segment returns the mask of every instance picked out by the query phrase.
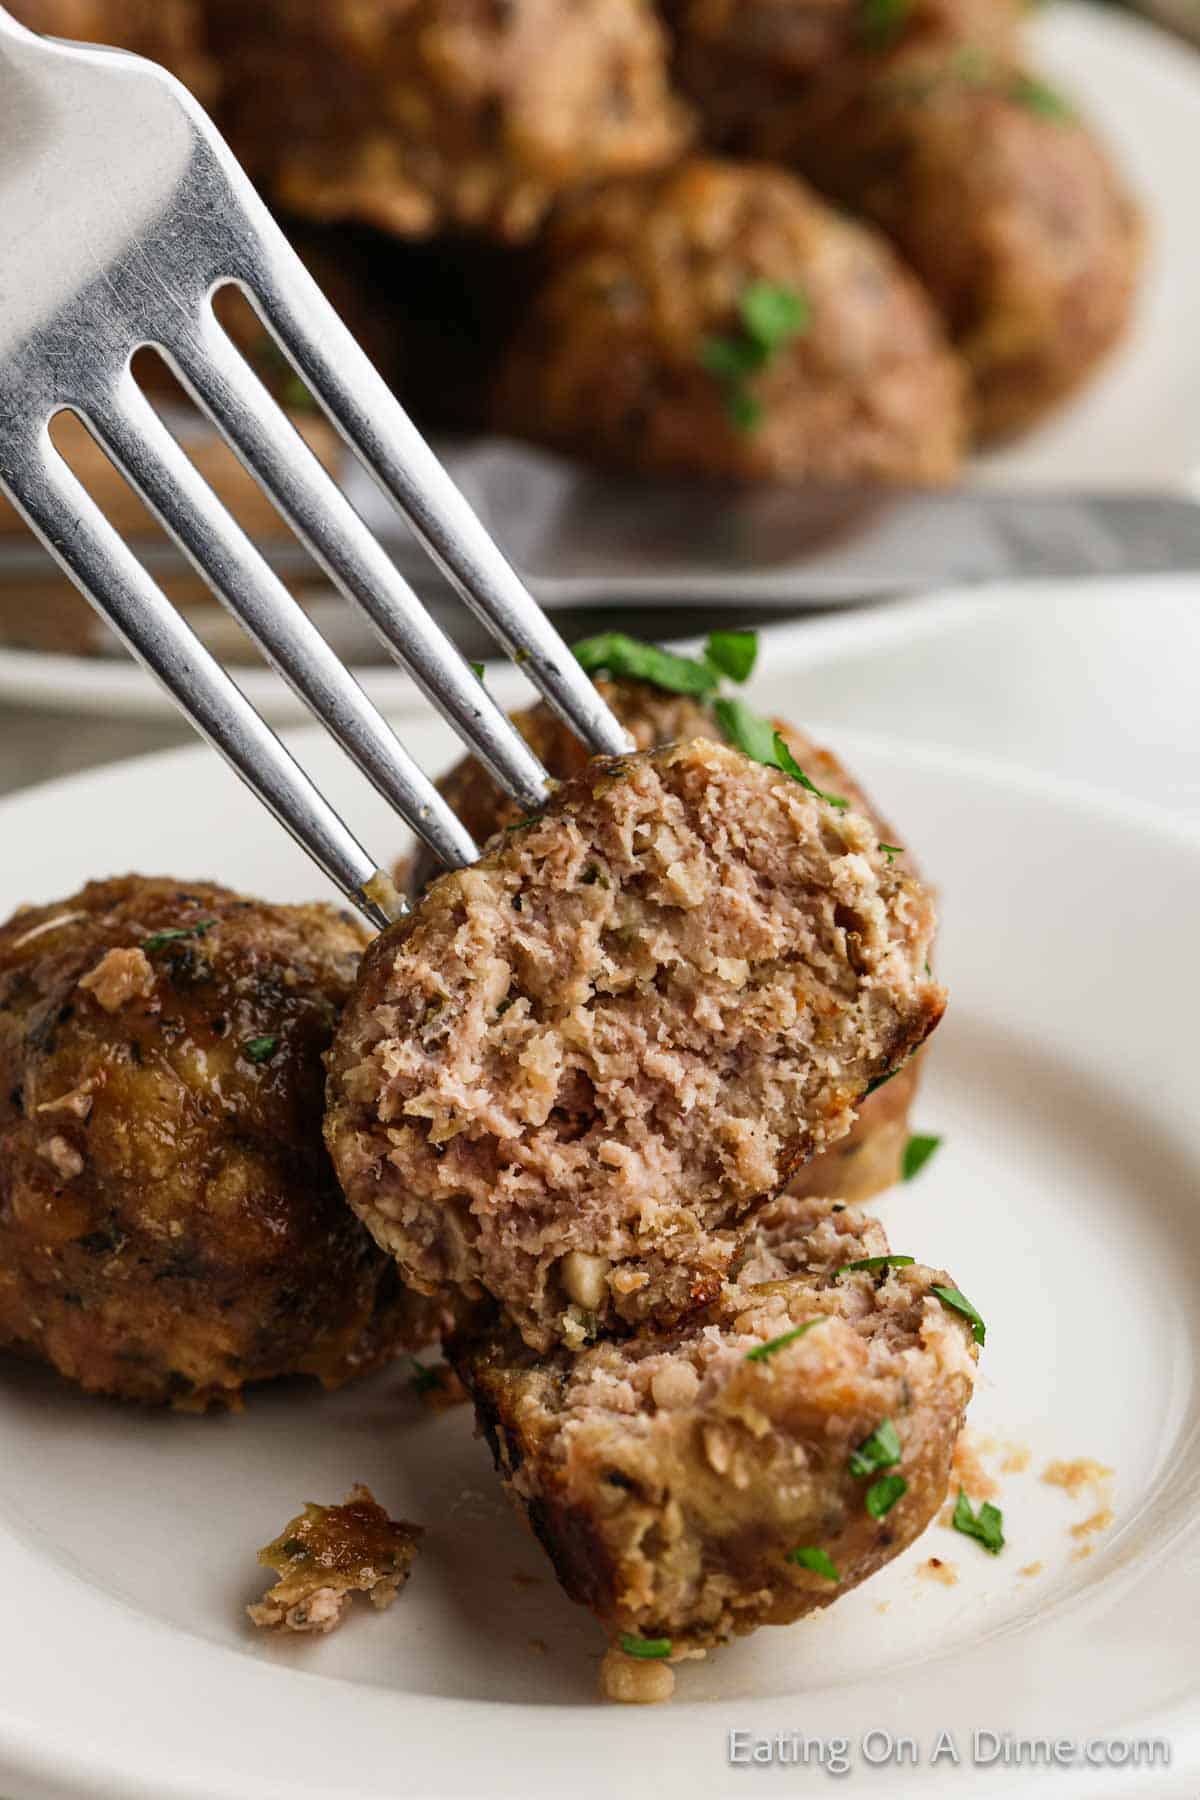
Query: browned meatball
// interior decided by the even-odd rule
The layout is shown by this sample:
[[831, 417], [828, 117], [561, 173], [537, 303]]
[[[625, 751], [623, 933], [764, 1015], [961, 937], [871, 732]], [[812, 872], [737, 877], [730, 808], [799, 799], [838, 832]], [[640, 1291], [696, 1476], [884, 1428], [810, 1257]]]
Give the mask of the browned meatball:
[[[909, 1131], [909, 1114], [919, 1083], [922, 1057], [919, 1052], [888, 1082], [862, 1100], [850, 1133], [798, 1169], [787, 1184], [789, 1193], [823, 1195], [860, 1203], [898, 1182]], [[600, 679], [596, 685], [622, 724], [630, 731], [639, 750], [690, 738], [720, 739], [722, 734], [710, 705], [689, 696], [668, 692], [640, 681]], [[480, 844], [518, 819], [518, 808], [473, 758], [465, 758], [438, 785], [455, 812]], [[776, 721], [799, 763], [820, 787], [847, 797], [871, 819], [880, 838], [894, 844], [898, 836], [839, 760], [792, 725]], [[561, 780], [576, 774], [586, 765], [587, 753], [579, 740], [545, 703], [512, 715], [514, 723], [552, 777]], [[422, 849], [396, 875], [415, 899], [438, 872], [439, 866], [430, 851]], [[908, 849], [897, 858], [898, 866], [919, 873]]]
[[202, 0], [10, 0], [10, 10], [24, 24], [35, 31], [70, 40], [91, 42], [127, 49], [165, 65], [203, 99], [211, 102], [217, 91], [216, 69], [206, 50], [206, 34]]
[[716, 1294], [750, 1216], [806, 1157], [847, 1133], [867, 1087], [900, 1065], [938, 1022], [946, 996], [925, 970], [935, 921], [929, 896], [884, 854], [869, 820], [725, 746], [701, 740], [593, 763], [557, 790], [542, 815], [494, 840], [478, 864], [435, 880], [416, 911], [372, 944], [331, 1052], [327, 1141], [348, 1199], [420, 1291], [490, 1292], [534, 1347], [579, 1346], [599, 1331], [679, 1318]]
[[356, 972], [365, 936], [353, 919], [324, 906], [271, 906], [208, 884], [129, 877], [94, 883], [57, 904], [25, 908], [0, 929], [0, 1343], [36, 1356], [90, 1391], [201, 1408], [212, 1401], [234, 1402], [246, 1382], [289, 1373], [313, 1374], [330, 1386], [437, 1335], [443, 1322], [437, 1307], [402, 1290], [392, 1265], [345, 1206], [321, 1143], [322, 1057]]
[[1017, 62], [978, 42], [909, 42], [844, 77], [799, 86], [790, 103], [745, 114], [734, 140], [752, 154], [790, 163], [833, 200], [870, 220], [893, 241], [930, 293], [972, 375], [974, 425], [981, 438], [1000, 437], [1024, 427], [1085, 379], [1121, 335], [1130, 319], [1139, 272], [1142, 237], [1137, 209], [1103, 145], [1067, 101]]
[[548, 274], [498, 374], [494, 414], [497, 427], [620, 469], [740, 481], [938, 483], [952, 478], [959, 466], [965, 434], [963, 374], [925, 295], [879, 235], [834, 213], [791, 174], [762, 166], [696, 159], [663, 176], [615, 185], [571, 206], [552, 235]]
[[317, 220], [356, 219], [405, 236], [424, 236], [447, 224], [480, 229], [512, 241], [529, 237], [559, 195], [600, 178], [659, 166], [676, 155], [687, 133], [683, 110], [668, 88], [665, 38], [648, 0], [379, 0], [357, 0], [353, 6], [313, 5], [311, 0], [265, 0], [251, 9], [239, 0], [209, 0], [214, 40], [224, 59], [227, 81], [226, 123], [234, 148], [283, 206]]
[[654, 1641], [672, 1659], [770, 1624], [786, 1624], [832, 1601], [889, 1562], [925, 1528], [946, 1497], [952, 1453], [972, 1386], [976, 1353], [967, 1321], [932, 1294], [950, 1278], [922, 1265], [836, 1274], [847, 1264], [888, 1254], [879, 1224], [826, 1200], [775, 1202], [759, 1222], [738, 1275], [709, 1310], [678, 1330], [601, 1343], [573, 1358], [563, 1351], [540, 1360], [503, 1326], [452, 1342], [450, 1352], [473, 1397], [507, 1491], [544, 1546], [570, 1598], [594, 1610], [608, 1631]]

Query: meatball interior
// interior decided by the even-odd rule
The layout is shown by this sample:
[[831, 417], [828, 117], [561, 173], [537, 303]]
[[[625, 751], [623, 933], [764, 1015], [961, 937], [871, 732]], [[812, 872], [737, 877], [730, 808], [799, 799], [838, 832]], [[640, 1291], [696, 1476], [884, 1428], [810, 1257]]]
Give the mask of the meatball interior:
[[[857, 1205], [898, 1182], [909, 1131], [909, 1114], [920, 1082], [921, 1054], [917, 1054], [877, 1091], [864, 1097], [848, 1135], [798, 1168], [788, 1183], [789, 1192], [839, 1197]], [[599, 679], [595, 685], [641, 751], [685, 738], [723, 739], [712, 706], [690, 696], [672, 693], [640, 681]], [[474, 759], [465, 757], [437, 785], [478, 843], [483, 843], [519, 819], [519, 808]], [[881, 840], [894, 844], [898, 833], [881, 814], [837, 757], [791, 724], [774, 721], [798, 761], [819, 787], [847, 797], [869, 817]], [[552, 777], [563, 781], [586, 767], [588, 752], [575, 735], [544, 702], [512, 715], [514, 724]], [[397, 872], [397, 881], [416, 899], [441, 868], [432, 853], [422, 847]], [[896, 862], [911, 873], [919, 873], [909, 851], [902, 847]]]
[[332, 1050], [327, 1140], [347, 1197], [421, 1292], [484, 1289], [502, 1303], [532, 1346], [579, 1345], [599, 1329], [678, 1318], [714, 1297], [751, 1212], [809, 1155], [846, 1134], [867, 1086], [899, 1067], [939, 1020], [945, 993], [924, 971], [935, 921], [931, 901], [914, 878], [889, 862], [869, 821], [726, 746], [700, 740], [592, 764], [558, 790], [543, 814], [494, 842], [477, 865], [435, 880], [416, 912], [373, 943]]
[[270, 906], [213, 885], [132, 876], [91, 884], [56, 905], [25, 908], [0, 929], [0, 1343], [38, 1356], [90, 1391], [199, 1408], [212, 1401], [234, 1402], [246, 1382], [288, 1373], [310, 1373], [330, 1386], [374, 1364], [400, 1344], [416, 1346], [437, 1335], [443, 1315], [431, 1303], [402, 1291], [393, 1266], [344, 1204], [321, 1140], [323, 1055], [356, 972], [366, 935], [352, 918], [324, 906]]
[[[946, 1497], [951, 1457], [972, 1385], [976, 1352], [965, 1320], [944, 1308], [930, 1290], [949, 1277], [921, 1265], [836, 1273], [848, 1264], [888, 1253], [879, 1224], [829, 1201], [785, 1198], [761, 1215], [736, 1276], [703, 1316], [668, 1334], [652, 1332], [541, 1360], [504, 1326], [455, 1341], [449, 1351], [473, 1398], [508, 1492], [546, 1549], [569, 1596], [595, 1612], [610, 1632], [669, 1641], [673, 1658], [766, 1624], [786, 1624], [836, 1598], [889, 1562], [924, 1529]], [[889, 1422], [897, 1441], [861, 1473], [854, 1452]], [[789, 1557], [800, 1549], [829, 1559], [819, 1570]]]

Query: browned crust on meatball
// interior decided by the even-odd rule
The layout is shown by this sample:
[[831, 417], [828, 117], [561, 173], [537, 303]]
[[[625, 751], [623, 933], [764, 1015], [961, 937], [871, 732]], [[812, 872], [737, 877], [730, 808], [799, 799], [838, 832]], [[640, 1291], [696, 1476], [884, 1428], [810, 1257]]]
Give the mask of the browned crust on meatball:
[[[496, 426], [619, 469], [735, 481], [940, 483], [959, 469], [966, 432], [963, 373], [925, 294], [875, 230], [839, 216], [789, 172], [756, 165], [694, 159], [660, 177], [614, 185], [567, 208], [551, 236], [547, 275], [498, 373], [494, 417]], [[703, 360], [713, 338], [738, 338], [742, 298], [756, 282], [785, 288], [802, 299], [807, 321], [735, 395]]]
[[484, 1289], [504, 1305], [531, 1345], [579, 1344], [598, 1329], [678, 1318], [713, 1297], [751, 1214], [805, 1158], [847, 1133], [867, 1086], [901, 1065], [938, 1021], [946, 997], [924, 971], [935, 920], [929, 895], [886, 856], [865, 816], [837, 810], [790, 778], [727, 747], [700, 739], [621, 759], [597, 759], [557, 791], [543, 815], [494, 841], [476, 866], [437, 879], [415, 912], [372, 945], [331, 1053], [327, 1140], [347, 1197], [420, 1291]]
[[375, 1610], [389, 1608], [409, 1579], [424, 1531], [417, 1525], [392, 1520], [364, 1484], [356, 1484], [342, 1504], [331, 1506], [306, 1503], [302, 1512], [287, 1523], [279, 1537], [258, 1552], [259, 1563], [274, 1570], [279, 1577], [260, 1601], [247, 1607], [248, 1616], [257, 1627], [286, 1633], [327, 1634], [340, 1625], [354, 1593], [368, 1594]]
[[166, 66], [201, 98], [211, 103], [219, 88], [215, 65], [207, 53], [204, 13], [201, 0], [12, 0], [10, 11], [31, 30], [74, 41], [97, 43], [127, 49]]
[[648, 0], [511, 0], [501, 8], [486, 0], [357, 0], [353, 6], [314, 6], [310, 0], [268, 0], [249, 10], [240, 0], [210, 0], [213, 38], [227, 65], [226, 128], [240, 156], [283, 206], [321, 222], [351, 218], [409, 238], [449, 226], [480, 230], [514, 242], [532, 235], [558, 196], [599, 179], [660, 166], [678, 154], [689, 130], [683, 107], [668, 87], [666, 39]]
[[270, 906], [213, 885], [132, 876], [91, 884], [58, 904], [24, 908], [0, 930], [0, 1343], [44, 1360], [89, 1391], [192, 1408], [236, 1400], [245, 1383], [288, 1373], [311, 1373], [330, 1386], [438, 1335], [446, 1316], [435, 1304], [404, 1292], [392, 1265], [345, 1206], [320, 1138], [324, 1052], [354, 977], [366, 935], [351, 917], [324, 906]]
[[[792, 1175], [787, 1191], [802, 1195], [824, 1195], [858, 1205], [900, 1180], [903, 1154], [909, 1135], [909, 1115], [919, 1085], [922, 1056], [918, 1053], [883, 1087], [863, 1099], [850, 1132], [828, 1151], [815, 1156]], [[640, 750], [688, 738], [722, 739], [712, 707], [690, 696], [673, 694], [639, 681], [599, 679], [595, 685]], [[477, 842], [482, 844], [519, 818], [519, 809], [473, 758], [464, 758], [437, 785]], [[797, 760], [819, 787], [847, 798], [870, 818], [881, 841], [896, 844], [899, 835], [837, 757], [794, 726], [775, 720]], [[552, 777], [561, 781], [579, 773], [589, 758], [579, 739], [544, 702], [511, 715], [518, 730]], [[397, 881], [415, 900], [441, 868], [431, 852], [422, 848], [397, 869]], [[903, 846], [897, 865], [920, 875], [909, 848]]]
[[[971, 1389], [976, 1351], [964, 1320], [943, 1308], [930, 1289], [950, 1277], [924, 1266], [834, 1275], [844, 1264], [888, 1252], [879, 1224], [832, 1202], [789, 1198], [776, 1202], [760, 1220], [738, 1274], [704, 1316], [672, 1333], [649, 1333], [540, 1359], [503, 1326], [452, 1343], [451, 1355], [472, 1396], [507, 1491], [548, 1553], [568, 1596], [593, 1610], [609, 1632], [670, 1641], [673, 1658], [770, 1624], [787, 1624], [837, 1598], [893, 1559], [925, 1528], [945, 1498], [953, 1450]], [[856, 1476], [849, 1467], [852, 1452], [886, 1420], [893, 1421], [902, 1456], [886, 1473], [902, 1476], [907, 1489], [881, 1519], [864, 1504], [876, 1475]], [[837, 1582], [786, 1559], [801, 1547], [823, 1550], [838, 1571]], [[748, 1354], [818, 1318], [803, 1335], [762, 1358]]]

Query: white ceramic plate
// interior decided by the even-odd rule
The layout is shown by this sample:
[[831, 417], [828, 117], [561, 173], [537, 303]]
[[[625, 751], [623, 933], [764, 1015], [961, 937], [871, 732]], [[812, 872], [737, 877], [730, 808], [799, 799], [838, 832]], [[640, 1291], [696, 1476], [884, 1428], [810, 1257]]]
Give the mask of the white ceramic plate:
[[[977, 484], [1009, 487], [1142, 488], [1194, 489], [1200, 468], [1200, 342], [1194, 328], [1194, 297], [1200, 282], [1200, 235], [1193, 180], [1200, 113], [1200, 60], [1195, 51], [1151, 25], [1082, 0], [1058, 0], [1031, 24], [1037, 58], [1098, 124], [1146, 205], [1151, 231], [1148, 272], [1137, 318], [1128, 340], [1086, 392], [1009, 451], [979, 459], [971, 477]], [[171, 702], [141, 669], [118, 658], [86, 659], [0, 649], [0, 700], [150, 718], [170, 716]], [[251, 700], [274, 719], [287, 722], [304, 716], [299, 703], [269, 669], [249, 668], [237, 675]], [[415, 690], [401, 670], [377, 665], [360, 672], [364, 683], [385, 710], [398, 711], [413, 704]], [[759, 599], [795, 610], [804, 598], [763, 587]], [[852, 621], [868, 638], [872, 628], [868, 615], [860, 612]]]
[[[422, 1412], [399, 1369], [332, 1397], [288, 1387], [256, 1393], [243, 1417], [191, 1420], [86, 1401], [45, 1372], [5, 1363], [0, 1380], [0, 1581], [8, 1622], [0, 1665], [0, 1791], [13, 1800], [395, 1800], [395, 1796], [663, 1796], [829, 1792], [822, 1769], [731, 1770], [725, 1758], [729, 1730], [850, 1738], [851, 1784], [870, 1794], [1010, 1794], [1039, 1786], [1032, 1772], [969, 1765], [972, 1732], [1170, 1739], [1174, 1765], [1151, 1783], [1143, 1770], [1053, 1769], [1045, 1780], [1059, 1800], [1200, 1790], [1200, 1412], [1194, 1378], [1200, 1335], [1200, 1121], [1194, 1104], [1200, 839], [1165, 817], [949, 753], [843, 737], [838, 742], [941, 883], [945, 920], [941, 963], [954, 996], [920, 1101], [917, 1125], [947, 1140], [920, 1180], [880, 1204], [895, 1248], [947, 1263], [989, 1322], [972, 1427], [1029, 1448], [1030, 1469], [1001, 1477], [1008, 1548], [997, 1560], [938, 1524], [899, 1562], [822, 1616], [756, 1637], [681, 1672], [676, 1702], [650, 1711], [606, 1709], [595, 1700], [600, 1634], [550, 1581], [538, 1550], [507, 1511], [464, 1410], [436, 1419]], [[0, 907], [65, 894], [88, 875], [127, 869], [216, 877], [280, 899], [311, 897], [320, 881], [211, 753], [191, 749], [35, 790], [0, 804]], [[241, 1611], [261, 1586], [253, 1555], [305, 1498], [332, 1500], [363, 1479], [393, 1511], [430, 1528], [412, 1583], [389, 1614], [355, 1616], [329, 1641], [286, 1645], [254, 1636]], [[1111, 1466], [1114, 1522], [1083, 1561], [1070, 1529], [1096, 1508], [1038, 1480], [1048, 1460], [1078, 1456]], [[323, 742], [305, 733], [301, 755], [374, 849], [399, 836], [381, 806]], [[862, 1739], [872, 1729], [914, 1738], [922, 1765], [867, 1767]], [[426, 722], [412, 747], [433, 768], [453, 750], [444, 727]], [[956, 1565], [958, 1584], [947, 1588], [916, 1573], [931, 1554]], [[964, 1766], [926, 1761], [941, 1729], [954, 1732]], [[789, 683], [759, 682], [759, 704], [786, 709]]]

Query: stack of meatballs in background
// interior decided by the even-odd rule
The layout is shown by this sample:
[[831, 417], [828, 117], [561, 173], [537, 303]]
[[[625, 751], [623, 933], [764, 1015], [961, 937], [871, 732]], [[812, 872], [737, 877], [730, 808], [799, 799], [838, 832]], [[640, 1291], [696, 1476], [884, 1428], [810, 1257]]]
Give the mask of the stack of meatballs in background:
[[[743, 480], [944, 482], [954, 477], [969, 446], [1021, 429], [1084, 379], [1121, 333], [1131, 310], [1141, 247], [1137, 212], [1090, 125], [1028, 66], [1021, 0], [492, 0], [133, 0], [15, 0], [14, 11], [36, 29], [124, 44], [167, 63], [203, 99], [422, 425], [510, 432], [613, 468]], [[275, 366], [280, 394], [294, 398], [294, 380]]]
[[486, 849], [472, 868], [438, 876], [418, 857], [408, 871], [417, 905], [374, 941], [331, 907], [267, 905], [209, 883], [130, 877], [94, 882], [60, 903], [23, 908], [0, 931], [0, 1341], [96, 1393], [196, 1410], [239, 1405], [246, 1385], [278, 1375], [314, 1375], [329, 1387], [438, 1340], [469, 1393], [505, 1484], [573, 1598], [592, 1609], [612, 1639], [604, 1686], [613, 1699], [663, 1698], [674, 1662], [767, 1623], [786, 1623], [842, 1595], [910, 1544], [942, 1504], [972, 1379], [981, 1323], [945, 1273], [889, 1251], [882, 1229], [853, 1205], [896, 1180], [921, 1048], [945, 1002], [930, 966], [934, 908], [909, 858], [845, 768], [794, 728], [762, 720], [773, 757], [751, 741], [756, 716], [716, 697], [687, 695], [629, 679], [602, 683], [634, 746], [626, 757], [591, 760], [542, 706], [516, 720], [558, 782], [544, 813], [524, 820], [470, 763], [443, 784]]

